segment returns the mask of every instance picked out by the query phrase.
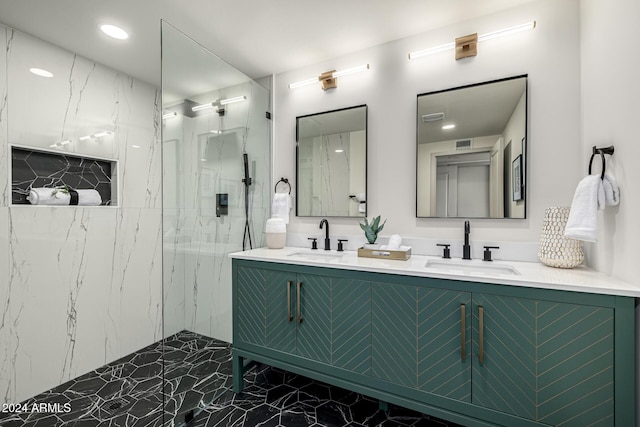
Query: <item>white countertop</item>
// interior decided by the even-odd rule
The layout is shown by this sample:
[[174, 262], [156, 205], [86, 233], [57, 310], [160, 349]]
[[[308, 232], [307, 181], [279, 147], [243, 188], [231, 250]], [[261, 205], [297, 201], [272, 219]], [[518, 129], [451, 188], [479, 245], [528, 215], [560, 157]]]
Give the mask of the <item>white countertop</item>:
[[[438, 257], [414, 255], [407, 261], [403, 261], [358, 257], [355, 251], [338, 252], [334, 251], [315, 250], [293, 247], [286, 247], [282, 249], [261, 248], [229, 254], [230, 258], [291, 264], [373, 272], [489, 283], [526, 287], [622, 296], [640, 297], [640, 286], [615, 279], [582, 266], [571, 269], [552, 268], [540, 263], [501, 261], [486, 262], [478, 260], [463, 261], [459, 259], [444, 260]], [[519, 274], [505, 274], [494, 271], [481, 271], [484, 266], [515, 268]], [[439, 268], [426, 268], [427, 262], [452, 263], [451, 270], [446, 265]], [[456, 264], [466, 266], [458, 269]]]

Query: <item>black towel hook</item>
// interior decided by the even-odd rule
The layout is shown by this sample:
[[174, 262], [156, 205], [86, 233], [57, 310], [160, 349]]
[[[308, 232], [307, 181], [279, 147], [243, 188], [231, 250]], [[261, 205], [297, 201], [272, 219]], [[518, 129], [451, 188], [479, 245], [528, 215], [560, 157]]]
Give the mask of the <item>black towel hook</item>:
[[289, 192], [287, 193], [291, 194], [291, 184], [290, 184], [288, 179], [283, 177], [280, 177], [282, 178], [278, 181], [276, 183], [274, 187], [274, 192], [278, 193], [277, 188], [279, 183], [282, 182], [288, 185], [289, 187]]
[[590, 160], [588, 171], [588, 174], [591, 175], [592, 164], [594, 157], [598, 154], [600, 154], [602, 161], [602, 166], [601, 179], [604, 179], [606, 168], [605, 154], [613, 155], [614, 151], [614, 146], [598, 148], [594, 145], [592, 148], [592, 154]]

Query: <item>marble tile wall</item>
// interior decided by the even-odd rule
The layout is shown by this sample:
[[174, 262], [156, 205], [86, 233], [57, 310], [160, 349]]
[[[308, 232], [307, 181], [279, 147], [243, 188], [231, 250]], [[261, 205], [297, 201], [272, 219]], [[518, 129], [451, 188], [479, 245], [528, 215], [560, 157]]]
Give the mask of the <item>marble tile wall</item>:
[[0, 25], [0, 207], [7, 206], [8, 202], [8, 178], [9, 152], [7, 148], [8, 132], [7, 123], [8, 107], [7, 109], [8, 97], [7, 89], [8, 87], [7, 60], [7, 54], [11, 51], [11, 47], [13, 35], [13, 30]]
[[[0, 163], [0, 272], [0, 300], [3, 306], [0, 328], [0, 393], [4, 402], [17, 402], [60, 384], [159, 340], [162, 335], [162, 218], [160, 126], [160, 90], [155, 87], [20, 32], [0, 26], [0, 44], [4, 47], [0, 53]], [[9, 144], [50, 149], [49, 145], [67, 139], [72, 140], [61, 151], [119, 160], [117, 207], [90, 207], [10, 206], [10, 191], [4, 165], [8, 165]], [[31, 67], [45, 68], [55, 75], [51, 78], [40, 78], [28, 72]], [[80, 142], [79, 136], [93, 134], [101, 130], [113, 132], [107, 136]]]

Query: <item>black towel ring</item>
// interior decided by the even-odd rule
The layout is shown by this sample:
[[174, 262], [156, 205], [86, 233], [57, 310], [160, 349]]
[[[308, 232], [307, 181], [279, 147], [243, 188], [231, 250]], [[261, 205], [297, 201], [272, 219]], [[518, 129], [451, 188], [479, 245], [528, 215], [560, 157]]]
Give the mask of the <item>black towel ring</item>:
[[614, 151], [614, 146], [605, 147], [601, 148], [596, 148], [598, 147], [594, 146], [592, 148], [592, 156], [591, 156], [588, 170], [588, 174], [591, 175], [592, 162], [596, 154], [600, 154], [602, 160], [602, 164], [601, 179], [604, 179], [606, 168], [605, 154], [613, 155]]
[[289, 187], [289, 192], [287, 193], [291, 194], [291, 186], [288, 179], [283, 177], [275, 184], [274, 188], [274, 192], [278, 193], [277, 188], [279, 183], [282, 182], [288, 185]]

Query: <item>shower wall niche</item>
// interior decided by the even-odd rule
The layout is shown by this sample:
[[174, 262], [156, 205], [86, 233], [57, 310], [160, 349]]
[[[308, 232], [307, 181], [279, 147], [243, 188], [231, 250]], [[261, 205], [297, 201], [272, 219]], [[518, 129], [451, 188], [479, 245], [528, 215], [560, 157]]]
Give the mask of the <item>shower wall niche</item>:
[[117, 160], [75, 155], [71, 153], [48, 151], [26, 147], [11, 146], [11, 167], [12, 205], [31, 205], [31, 201], [27, 199], [31, 188], [50, 188], [52, 193], [61, 189], [86, 190], [95, 190], [100, 196], [100, 206], [117, 206]]

